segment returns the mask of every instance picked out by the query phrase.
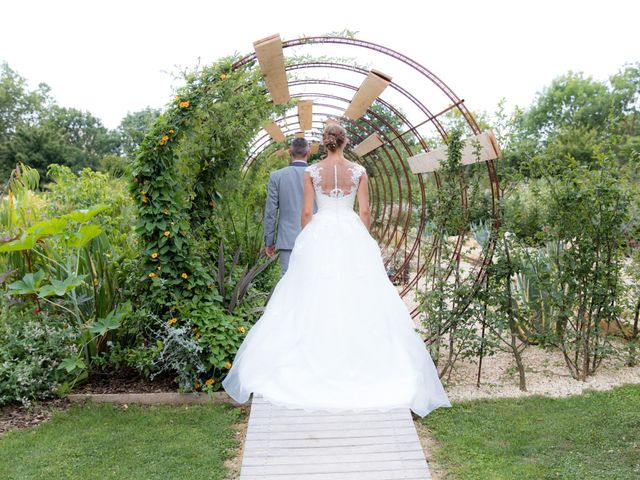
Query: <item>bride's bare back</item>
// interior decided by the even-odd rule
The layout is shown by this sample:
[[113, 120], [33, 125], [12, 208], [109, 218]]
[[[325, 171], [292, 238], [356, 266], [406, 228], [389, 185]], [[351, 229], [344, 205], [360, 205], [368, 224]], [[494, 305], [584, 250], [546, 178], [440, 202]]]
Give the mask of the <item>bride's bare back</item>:
[[[303, 229], [311, 217], [310, 213], [312, 208], [314, 197], [323, 196], [338, 199], [357, 196], [360, 216], [367, 229], [369, 228], [370, 216], [366, 170], [360, 165], [354, 162], [350, 162], [340, 155], [330, 155], [329, 157], [308, 167], [305, 172], [304, 202], [301, 221]], [[323, 202], [319, 202], [319, 209]]]

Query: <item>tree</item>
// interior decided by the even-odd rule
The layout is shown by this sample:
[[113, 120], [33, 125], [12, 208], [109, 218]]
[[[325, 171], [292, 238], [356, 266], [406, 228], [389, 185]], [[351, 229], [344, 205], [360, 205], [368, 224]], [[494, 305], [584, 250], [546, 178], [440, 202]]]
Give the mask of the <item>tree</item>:
[[149, 107], [136, 112], [129, 112], [122, 120], [117, 130], [120, 136], [123, 153], [130, 159], [135, 158], [135, 152], [147, 133], [160, 115], [160, 110], [154, 108]]
[[7, 137], [16, 131], [18, 126], [23, 124], [32, 125], [36, 123], [40, 115], [52, 101], [49, 95], [50, 89], [45, 83], [40, 83], [36, 90], [29, 91], [26, 79], [11, 69], [7, 63], [3, 62], [0, 66], [0, 142], [6, 141]]
[[22, 162], [37, 169], [43, 178], [46, 174], [48, 164], [55, 163], [68, 166], [77, 171], [85, 167], [96, 169], [101, 167], [101, 160], [106, 156], [120, 154], [120, 135], [104, 127], [101, 121], [88, 112], [58, 106], [49, 95], [50, 88], [45, 84], [40, 84], [36, 90], [29, 90], [25, 79], [4, 63], [0, 67], [0, 178], [7, 178], [18, 162]]
[[42, 124], [60, 133], [66, 141], [69, 154], [71, 158], [66, 164], [76, 168], [90, 167], [94, 169], [98, 169], [100, 160], [106, 155], [118, 153], [120, 148], [120, 139], [117, 133], [104, 127], [101, 121], [88, 112], [72, 108], [54, 106], [45, 113]]
[[538, 94], [532, 106], [521, 118], [521, 126], [526, 134], [537, 137], [543, 146], [553, 139], [553, 135], [570, 128], [600, 131], [607, 129], [627, 115], [637, 113], [640, 94], [640, 63], [633, 65], [627, 65], [616, 74], [609, 77], [609, 84], [594, 80], [590, 77], [585, 77], [583, 73], [571, 71], [554, 79], [551, 84]]
[[0, 175], [6, 180], [15, 166], [20, 162], [37, 169], [41, 179], [46, 177], [47, 166], [54, 163], [66, 165], [69, 160], [68, 149], [63, 136], [56, 130], [46, 126], [21, 124], [5, 143], [0, 143]]

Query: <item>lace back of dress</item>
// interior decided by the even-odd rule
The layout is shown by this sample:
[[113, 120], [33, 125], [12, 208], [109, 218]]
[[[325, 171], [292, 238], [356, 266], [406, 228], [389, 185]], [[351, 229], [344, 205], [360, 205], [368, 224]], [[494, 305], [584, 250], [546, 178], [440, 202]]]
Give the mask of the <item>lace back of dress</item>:
[[353, 193], [357, 190], [363, 167], [356, 164], [335, 164], [331, 166], [316, 165], [309, 166], [309, 169], [316, 192], [323, 194], [330, 197], [344, 197]]

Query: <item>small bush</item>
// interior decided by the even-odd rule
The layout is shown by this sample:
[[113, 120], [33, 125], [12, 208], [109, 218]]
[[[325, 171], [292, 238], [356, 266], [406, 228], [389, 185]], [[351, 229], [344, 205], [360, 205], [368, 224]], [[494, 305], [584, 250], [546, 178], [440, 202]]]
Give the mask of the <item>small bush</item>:
[[5, 305], [0, 311], [0, 386], [0, 405], [16, 402], [28, 405], [34, 400], [49, 398], [55, 396], [65, 381], [72, 380], [66, 372], [58, 367], [64, 359], [77, 354], [77, 335], [74, 329], [61, 318], [47, 315], [44, 311], [39, 311], [33, 302], [22, 302], [11, 306]]

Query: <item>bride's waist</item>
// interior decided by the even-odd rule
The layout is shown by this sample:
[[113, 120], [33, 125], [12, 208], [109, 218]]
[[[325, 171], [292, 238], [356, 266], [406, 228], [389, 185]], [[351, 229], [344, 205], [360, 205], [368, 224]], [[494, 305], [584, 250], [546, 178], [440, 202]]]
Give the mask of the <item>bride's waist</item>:
[[318, 209], [314, 216], [334, 216], [338, 215], [343, 216], [353, 216], [358, 217], [358, 215], [351, 207], [339, 206], [325, 206], [327, 207], [322, 207]]

